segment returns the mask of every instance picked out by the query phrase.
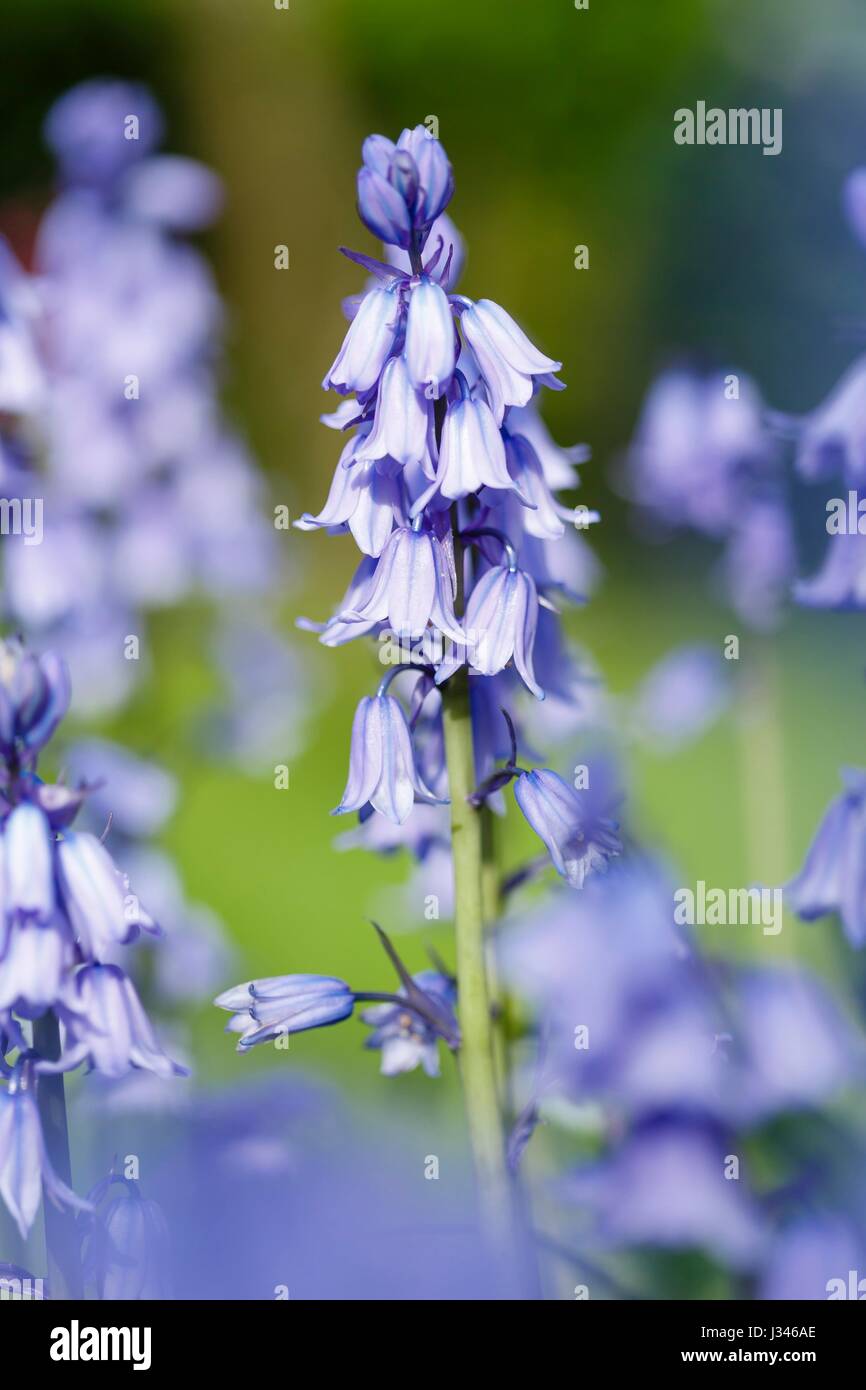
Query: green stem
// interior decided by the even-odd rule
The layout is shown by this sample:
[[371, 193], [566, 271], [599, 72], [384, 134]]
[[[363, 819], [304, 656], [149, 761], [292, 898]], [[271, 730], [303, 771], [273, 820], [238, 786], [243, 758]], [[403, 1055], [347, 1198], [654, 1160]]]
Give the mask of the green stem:
[[495, 1063], [494, 1030], [491, 1015], [485, 956], [482, 880], [482, 829], [480, 813], [466, 801], [476, 785], [468, 680], [465, 666], [449, 682], [443, 693], [443, 716], [451, 805], [452, 850], [455, 882], [458, 987], [461, 1031], [461, 1070], [470, 1138], [483, 1209], [489, 1227], [502, 1231], [509, 1220], [512, 1197], [506, 1163]]
[[[74, 1215], [67, 1210], [59, 1211], [46, 1196], [43, 1189], [43, 1208], [49, 1285], [53, 1299], [76, 1299], [82, 1297], [79, 1245]], [[37, 1092], [37, 1100], [46, 1152], [56, 1175], [71, 1188], [71, 1163], [63, 1075], [40, 1076]], [[54, 1011], [48, 1011], [33, 1023], [34, 1051], [50, 1062], [59, 1059], [61, 1051], [59, 1024]]]

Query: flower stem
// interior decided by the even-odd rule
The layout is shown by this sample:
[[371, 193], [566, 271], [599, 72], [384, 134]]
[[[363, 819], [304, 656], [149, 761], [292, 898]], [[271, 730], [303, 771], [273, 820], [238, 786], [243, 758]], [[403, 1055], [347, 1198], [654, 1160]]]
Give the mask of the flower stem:
[[[80, 1260], [74, 1214], [67, 1210], [59, 1211], [47, 1197], [43, 1188], [43, 1208], [49, 1285], [53, 1299], [76, 1299], [82, 1297]], [[37, 1092], [37, 1100], [46, 1152], [56, 1175], [71, 1188], [71, 1162], [63, 1075], [40, 1076]], [[61, 1051], [59, 1024], [55, 1013], [49, 1010], [33, 1023], [34, 1050], [46, 1060], [57, 1061]]]
[[490, 1229], [500, 1233], [510, 1224], [512, 1200], [506, 1162], [495, 1062], [494, 1035], [485, 959], [481, 813], [466, 800], [474, 789], [475, 774], [468, 680], [465, 666], [453, 676], [443, 691], [443, 716], [451, 805], [452, 850], [455, 882], [456, 947], [461, 1033], [461, 1070], [471, 1144], [484, 1216]]

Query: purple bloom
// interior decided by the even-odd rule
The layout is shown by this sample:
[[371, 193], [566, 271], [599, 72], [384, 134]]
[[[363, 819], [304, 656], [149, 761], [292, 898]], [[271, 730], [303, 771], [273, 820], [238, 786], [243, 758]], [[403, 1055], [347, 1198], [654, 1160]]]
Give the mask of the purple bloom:
[[723, 657], [709, 645], [695, 644], [676, 648], [655, 665], [643, 680], [635, 696], [633, 716], [636, 730], [641, 738], [668, 753], [700, 737], [722, 714], [730, 702], [731, 690]]
[[26, 1238], [37, 1214], [43, 1191], [57, 1207], [70, 1207], [80, 1210], [89, 1210], [89, 1204], [81, 1200], [61, 1180], [54, 1171], [45, 1148], [31, 1077], [25, 1080], [19, 1072], [7, 1088], [0, 1089], [0, 1194], [16, 1223], [22, 1238]]
[[126, 904], [123, 879], [106, 849], [96, 837], [86, 832], [66, 834], [57, 847], [58, 870], [63, 904], [74, 933], [88, 959], [101, 960], [118, 945], [134, 939], [142, 922], [134, 910], [134, 904]]
[[45, 926], [15, 923], [7, 926], [7, 940], [0, 952], [0, 1010], [12, 1009], [23, 1018], [37, 1017], [60, 999], [67, 972], [74, 962], [74, 950], [71, 935], [61, 919], [57, 919]]
[[423, 782], [417, 768], [410, 730], [401, 706], [393, 696], [382, 694], [362, 699], [356, 712], [352, 732], [349, 775], [341, 803], [332, 814], [343, 814], [362, 809], [367, 803], [396, 824], [402, 824], [410, 814], [416, 798], [427, 801], [436, 799]]
[[622, 845], [617, 833], [618, 824], [610, 815], [610, 797], [595, 790], [594, 783], [581, 792], [570, 786], [555, 772], [546, 769], [520, 773], [514, 785], [515, 797], [525, 818], [547, 847], [556, 870], [573, 887], [582, 888], [589, 874], [606, 866], [610, 858], [621, 853]]
[[4, 909], [10, 920], [45, 924], [53, 917], [55, 907], [54, 872], [52, 848], [53, 838], [48, 821], [42, 811], [33, 803], [25, 803], [16, 807], [9, 816], [3, 828], [3, 855], [5, 862], [5, 880]]
[[845, 1087], [866, 1076], [866, 1049], [862, 1038], [837, 1007], [823, 983], [806, 972], [789, 967], [774, 970], [753, 968], [742, 971], [737, 978], [735, 999], [730, 1016], [737, 1047], [741, 1055], [736, 1104], [744, 1120], [751, 1123], [781, 1111], [808, 1110], [833, 1097]]
[[65, 663], [54, 653], [49, 652], [39, 656], [26, 652], [17, 639], [8, 639], [0, 644], [0, 752], [7, 758], [14, 755], [28, 759], [48, 741], [67, 711], [70, 697], [69, 674]]
[[450, 304], [443, 288], [427, 277], [422, 277], [419, 284], [414, 286], [410, 295], [404, 352], [410, 382], [430, 399], [439, 397], [450, 381], [455, 367], [455, 331]]
[[472, 668], [489, 677], [503, 670], [511, 660], [528, 689], [539, 699], [544, 699], [544, 692], [536, 681], [533, 666], [533, 648], [538, 617], [538, 598], [535, 583], [531, 575], [511, 564], [492, 567], [476, 582], [468, 601], [464, 623], [470, 642], [469, 654]]
[[842, 774], [846, 790], [830, 804], [817, 830], [800, 873], [785, 886], [785, 898], [790, 908], [807, 922], [832, 913], [838, 913], [848, 940], [855, 947], [866, 945], [866, 772], [848, 767]]
[[667, 1121], [646, 1126], [634, 1133], [605, 1160], [574, 1175], [568, 1184], [571, 1198], [594, 1212], [597, 1239], [609, 1246], [706, 1247], [737, 1269], [755, 1263], [764, 1245], [765, 1232], [758, 1207], [746, 1192], [744, 1183], [729, 1181], [725, 1173], [727, 1142], [708, 1128], [692, 1123]]
[[378, 390], [374, 425], [372, 431], [358, 447], [356, 453], [359, 458], [381, 459], [387, 456], [404, 465], [420, 461], [425, 457], [428, 447], [428, 432], [430, 421], [429, 405], [422, 391], [412, 381], [408, 365], [403, 355], [390, 358], [382, 372]]
[[460, 373], [458, 379], [463, 395], [448, 408], [443, 427], [439, 461], [435, 481], [413, 505], [413, 513], [419, 513], [437, 492], [450, 501], [466, 497], [485, 487], [507, 490], [516, 489], [517, 485], [510, 476], [506, 465], [505, 444], [486, 400], [468, 395], [465, 380]]
[[[348, 526], [360, 550], [365, 554], [377, 557], [381, 554], [394, 526], [394, 517], [399, 508], [399, 492], [395, 478], [371, 458], [357, 463], [351, 458], [349, 467], [342, 461], [337, 467], [325, 505], [316, 517], [306, 513], [294, 524], [302, 530]], [[363, 441], [359, 438], [352, 441], [353, 453], [357, 452]]]
[[382, 136], [372, 135], [364, 142], [362, 153], [364, 163], [358, 175], [358, 209], [361, 219], [373, 234], [386, 243], [407, 250], [414, 241], [419, 251], [423, 246], [432, 225], [447, 205], [453, 192], [453, 178], [449, 162], [440, 144], [423, 125], [411, 130], [404, 130], [396, 144]]
[[57, 101], [51, 109], [45, 124], [46, 139], [60, 162], [63, 175], [69, 182], [95, 186], [108, 185], [127, 167], [150, 153], [161, 139], [162, 119], [151, 95], [144, 87], [119, 81], [95, 79], [77, 85]]
[[400, 300], [393, 290], [376, 287], [364, 296], [357, 314], [351, 322], [342, 346], [323, 382], [324, 389], [332, 388], [343, 394], [354, 391], [365, 392], [374, 387], [393, 348], [401, 316]]
[[507, 312], [493, 301], [482, 299], [474, 303], [468, 300], [461, 317], [462, 332], [475, 357], [490, 394], [492, 408], [497, 425], [501, 423], [507, 406], [526, 406], [533, 394], [535, 378], [546, 376], [559, 370], [562, 364], [547, 357], [535, 347]]
[[98, 1072], [117, 1080], [133, 1069], [143, 1069], [162, 1077], [187, 1074], [187, 1069], [172, 1061], [160, 1047], [134, 986], [124, 971], [117, 966], [94, 963], [83, 967], [70, 982], [59, 1007], [66, 1026], [66, 1045], [59, 1063], [38, 1063], [38, 1070], [44, 1074], [69, 1071], [87, 1060]]
[[382, 553], [366, 594], [353, 610], [343, 610], [341, 620], [369, 625], [388, 621], [394, 633], [401, 638], [420, 638], [430, 623], [454, 642], [464, 642], [464, 635], [454, 613], [453, 600], [454, 587], [443, 545], [434, 534], [425, 530], [398, 528], [391, 535]]
[[171, 1297], [171, 1282], [169, 1276], [170, 1242], [168, 1224], [158, 1203], [143, 1198], [138, 1183], [113, 1175], [88, 1194], [92, 1203], [100, 1203], [83, 1248], [84, 1269], [87, 1280], [95, 1282], [100, 1300], [117, 1301], [161, 1300]]
[[337, 1023], [348, 1017], [354, 1009], [355, 995], [343, 980], [331, 977], [297, 974], [258, 980], [234, 987], [218, 996], [214, 1004], [234, 1014], [226, 1030], [241, 1034], [237, 1051], [243, 1052], [256, 1045], [283, 1035]]
[[720, 535], [737, 519], [743, 504], [742, 489], [744, 476], [764, 464], [770, 447], [763, 427], [761, 401], [751, 381], [739, 374], [738, 396], [731, 395], [722, 373], [703, 378], [679, 368], [665, 373], [653, 384], [646, 398], [629, 456], [629, 490], [635, 502], [653, 514], [665, 528], [684, 524], [712, 535]]
[[[391, 1076], [415, 1070], [421, 1065], [429, 1077], [438, 1077], [440, 1073], [438, 1043], [442, 1033], [428, 1020], [410, 1008], [396, 1003], [381, 1003], [365, 1010], [361, 1016], [363, 1022], [375, 1029], [365, 1041], [365, 1047], [382, 1051], [381, 1070], [383, 1075]], [[414, 984], [449, 1017], [453, 1034], [457, 1034], [457, 1025], [453, 1015], [456, 998], [455, 982], [437, 971], [425, 970], [413, 976]], [[407, 993], [404, 986], [397, 992], [402, 998]]]

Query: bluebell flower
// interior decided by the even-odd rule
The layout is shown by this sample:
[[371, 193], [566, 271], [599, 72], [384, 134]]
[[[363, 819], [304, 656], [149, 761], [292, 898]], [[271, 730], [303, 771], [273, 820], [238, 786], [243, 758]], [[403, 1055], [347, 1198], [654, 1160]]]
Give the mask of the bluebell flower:
[[55, 1173], [45, 1148], [34, 1090], [34, 1080], [26, 1066], [19, 1067], [9, 1084], [0, 1088], [0, 1194], [17, 1225], [22, 1239], [26, 1239], [35, 1219], [43, 1193], [57, 1206], [83, 1211], [89, 1210], [89, 1204], [81, 1200]]
[[377, 287], [371, 290], [364, 296], [357, 313], [350, 324], [339, 352], [323, 381], [323, 388], [336, 390], [341, 394], [369, 391], [376, 385], [385, 364], [393, 349], [402, 314], [401, 300], [393, 289]]
[[724, 1262], [740, 1270], [756, 1264], [767, 1239], [764, 1214], [744, 1183], [729, 1180], [724, 1169], [730, 1141], [711, 1126], [678, 1118], [654, 1121], [634, 1131], [604, 1159], [573, 1174], [568, 1181], [569, 1197], [592, 1215], [590, 1238], [608, 1248], [651, 1246], [665, 1248], [708, 1249]]
[[[301, 530], [348, 526], [358, 547], [364, 554], [377, 557], [381, 554], [394, 526], [394, 517], [400, 506], [399, 490], [394, 476], [372, 458], [357, 463], [353, 457], [347, 466], [342, 462], [338, 464], [327, 499], [321, 511], [315, 517], [306, 512], [295, 524]], [[362, 444], [362, 438], [352, 441], [354, 453]]]
[[[383, 1075], [391, 1076], [415, 1070], [421, 1065], [428, 1076], [437, 1077], [440, 1073], [438, 1044], [441, 1032], [414, 1010], [397, 1002], [372, 1005], [361, 1014], [362, 1021], [374, 1029], [364, 1044], [366, 1048], [382, 1051], [381, 1070]], [[456, 985], [452, 979], [435, 970], [424, 970], [412, 976], [416, 985], [429, 998], [433, 998], [444, 1013], [449, 1014], [454, 1032], [458, 1029], [453, 1013], [456, 1002]], [[397, 994], [405, 998], [406, 989], [402, 985]]]
[[53, 917], [55, 910], [53, 837], [46, 815], [34, 804], [25, 802], [14, 808], [3, 826], [3, 854], [5, 862], [5, 877], [4, 908], [9, 921], [32, 922], [43, 925]]
[[503, 670], [512, 660], [517, 671], [527, 687], [538, 699], [544, 699], [544, 692], [536, 681], [533, 666], [533, 649], [538, 618], [538, 595], [532, 576], [512, 563], [490, 567], [477, 581], [470, 595], [463, 622], [470, 641], [469, 654], [471, 667], [485, 676], [492, 676]]
[[133, 1069], [147, 1070], [161, 1077], [187, 1075], [187, 1069], [172, 1061], [160, 1047], [133, 983], [122, 969], [116, 965], [93, 963], [83, 966], [68, 982], [58, 1009], [66, 1028], [66, 1040], [61, 1059], [55, 1063], [38, 1062], [37, 1069], [42, 1075], [71, 1070], [87, 1061], [104, 1076], [117, 1080]]
[[355, 1004], [355, 995], [345, 981], [332, 977], [297, 974], [252, 981], [228, 990], [218, 996], [215, 1005], [234, 1014], [226, 1030], [240, 1034], [237, 1051], [243, 1052], [256, 1045], [283, 1035], [338, 1023], [351, 1015]]
[[753, 1124], [779, 1112], [808, 1111], [837, 1097], [844, 1089], [866, 1079], [866, 1047], [862, 1036], [838, 1007], [823, 982], [805, 970], [788, 965], [777, 969], [745, 968], [736, 973], [729, 1018], [737, 1049], [737, 1078], [735, 1106], [740, 1122]]
[[85, 1281], [95, 1285], [99, 1299], [107, 1301], [163, 1300], [171, 1297], [170, 1260], [171, 1243], [168, 1224], [161, 1208], [156, 1202], [145, 1198], [137, 1182], [113, 1174], [88, 1193], [88, 1200], [96, 1208], [82, 1248]]
[[[856, 1286], [866, 1265], [866, 1246], [859, 1220], [853, 1211], [816, 1210], [810, 1193], [809, 1203], [786, 1221], [781, 1230], [775, 1233], [762, 1263], [758, 1299], [769, 1301], [826, 1301], [835, 1285], [837, 1290], [841, 1281], [845, 1299], [850, 1297], [850, 1271], [855, 1271], [854, 1280]], [[862, 1299], [863, 1295], [856, 1291], [854, 1295]]]
[[57, 846], [57, 867], [63, 905], [73, 932], [88, 960], [102, 960], [118, 945], [134, 940], [141, 926], [147, 927], [146, 919], [142, 919], [134, 901], [127, 902], [123, 879], [107, 850], [96, 837], [86, 832], [74, 832], [64, 836]]
[[448, 385], [454, 372], [456, 356], [456, 334], [450, 303], [443, 289], [428, 276], [422, 276], [418, 284], [413, 286], [409, 300], [404, 353], [410, 381], [430, 399], [439, 397]]
[[744, 484], [749, 476], [759, 473], [768, 461], [772, 444], [764, 427], [762, 404], [754, 384], [740, 372], [738, 394], [735, 398], [726, 389], [726, 378], [720, 373], [704, 377], [685, 369], [672, 369], [659, 377], [648, 392], [629, 453], [627, 482], [631, 498], [666, 530], [684, 524], [710, 535], [721, 536], [738, 518], [745, 503]]
[[618, 823], [611, 815], [612, 806], [608, 792], [598, 792], [594, 785], [580, 791], [570, 786], [554, 771], [544, 769], [521, 773], [515, 781], [514, 794], [521, 811], [532, 828], [547, 847], [556, 870], [572, 887], [582, 888], [589, 874], [606, 866], [610, 859], [622, 851], [622, 843], [617, 833]]
[[362, 148], [363, 165], [357, 179], [358, 209], [361, 219], [373, 234], [385, 243], [407, 249], [414, 243], [420, 251], [433, 224], [447, 205], [453, 192], [453, 179], [450, 164], [440, 144], [425, 127], [419, 126], [412, 130], [404, 130], [396, 144], [380, 135], [369, 136]]
[[49, 740], [68, 709], [70, 697], [70, 685], [67, 664], [52, 651], [39, 656], [28, 652], [16, 638], [0, 642], [0, 751], [6, 759], [15, 756], [28, 759], [40, 750]]
[[379, 559], [367, 590], [359, 603], [339, 614], [343, 621], [354, 622], [367, 626], [387, 621], [396, 636], [403, 638], [417, 638], [422, 636], [430, 623], [454, 642], [462, 642], [466, 639], [454, 612], [454, 584], [444, 546], [431, 531], [401, 527], [393, 531]]
[[359, 810], [368, 803], [393, 822], [400, 824], [409, 816], [416, 799], [436, 800], [423, 781], [417, 768], [410, 730], [401, 706], [393, 696], [381, 694], [362, 698], [355, 715], [352, 732], [349, 776], [341, 802], [333, 814], [343, 814]]
[[[162, 132], [162, 118], [150, 92], [143, 86], [110, 79], [93, 79], [76, 86], [54, 103], [45, 122], [45, 137], [59, 161], [64, 178], [71, 183], [99, 186], [110, 185], [129, 165], [149, 155], [159, 142]], [[132, 138], [126, 124], [131, 116], [137, 120], [136, 138]]]
[[633, 698], [632, 721], [636, 734], [655, 748], [671, 752], [697, 739], [718, 720], [730, 703], [732, 691], [724, 659], [719, 651], [707, 644], [689, 644], [670, 650], [644, 677]]
[[808, 850], [802, 869], [785, 887], [785, 902], [799, 917], [809, 921], [837, 912], [848, 940], [855, 947], [866, 945], [866, 771], [847, 767], [842, 773], [845, 791], [833, 800], [824, 815]]
[[490, 394], [492, 410], [497, 424], [501, 424], [507, 406], [526, 406], [533, 395], [535, 379], [550, 376], [560, 369], [562, 364], [549, 358], [538, 350], [504, 309], [491, 300], [483, 299], [476, 302], [465, 301], [460, 320], [462, 332], [473, 353]]
[[428, 433], [431, 422], [430, 406], [422, 390], [413, 383], [407, 361], [403, 356], [394, 356], [386, 363], [379, 382], [373, 429], [357, 449], [358, 458], [382, 459], [386, 456], [404, 465], [423, 460], [428, 449]]
[[434, 495], [439, 494], [450, 501], [470, 496], [485, 487], [507, 490], [517, 489], [518, 485], [509, 474], [506, 463], [505, 444], [490, 407], [482, 397], [471, 395], [462, 373], [457, 374], [458, 397], [449, 407], [443, 426], [438, 465], [433, 483], [413, 504], [413, 514], [417, 514], [427, 506]]
[[13, 1011], [23, 1018], [38, 1018], [46, 1009], [55, 1005], [61, 997], [68, 972], [75, 960], [74, 942], [69, 928], [60, 916], [45, 925], [7, 923], [5, 942], [0, 950], [0, 1009]]

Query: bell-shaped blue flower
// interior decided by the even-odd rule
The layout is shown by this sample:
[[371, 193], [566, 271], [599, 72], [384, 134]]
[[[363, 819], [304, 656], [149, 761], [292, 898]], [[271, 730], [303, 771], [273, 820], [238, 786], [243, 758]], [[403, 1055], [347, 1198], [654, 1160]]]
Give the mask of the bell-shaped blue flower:
[[5, 946], [0, 954], [0, 1010], [12, 1009], [24, 1018], [38, 1018], [46, 1009], [55, 1005], [61, 996], [67, 973], [74, 961], [74, 945], [67, 926], [60, 917], [45, 925], [17, 922], [9, 923]]
[[412, 509], [413, 514], [419, 514], [437, 492], [452, 501], [475, 494], [484, 486], [505, 491], [519, 489], [508, 470], [503, 437], [487, 402], [479, 396], [470, 396], [463, 374], [458, 372], [457, 381], [462, 396], [450, 405], [443, 424], [438, 465], [434, 482], [415, 502]]
[[[394, 476], [371, 459], [355, 462], [350, 458], [348, 467], [342, 461], [338, 464], [325, 505], [315, 517], [306, 513], [294, 524], [302, 530], [348, 526], [360, 550], [365, 554], [376, 557], [380, 555], [393, 528], [395, 512], [399, 510], [399, 493]], [[356, 449], [363, 441], [351, 441]]]
[[[390, 1076], [416, 1070], [420, 1065], [429, 1077], [438, 1077], [440, 1073], [438, 1041], [444, 1034], [434, 1026], [431, 1019], [398, 1002], [377, 1004], [365, 1010], [361, 1016], [363, 1022], [374, 1029], [363, 1045], [367, 1048], [381, 1051], [381, 1073]], [[460, 1036], [453, 1010], [456, 1003], [456, 986], [454, 981], [437, 970], [424, 970], [413, 976], [414, 985], [451, 1021], [450, 1037]], [[401, 986], [397, 993], [402, 997], [406, 996], [406, 986]]]
[[116, 1079], [135, 1069], [147, 1070], [162, 1077], [187, 1074], [187, 1069], [172, 1061], [160, 1047], [133, 983], [122, 969], [116, 965], [91, 963], [79, 970], [65, 992], [59, 1011], [66, 1025], [66, 1043], [61, 1059], [56, 1063], [39, 1063], [39, 1071], [46, 1074], [71, 1070], [86, 1060], [103, 1075]]
[[435, 796], [424, 783], [418, 770], [409, 727], [401, 705], [392, 695], [380, 694], [360, 700], [352, 728], [349, 775], [341, 803], [332, 814], [342, 814], [360, 810], [368, 804], [395, 823], [400, 824], [408, 818], [417, 797], [424, 801], [436, 801]]
[[33, 1084], [32, 1076], [25, 1078], [19, 1070], [8, 1086], [0, 1089], [0, 1195], [15, 1221], [22, 1238], [26, 1239], [35, 1219], [43, 1193], [58, 1207], [69, 1207], [79, 1210], [89, 1210], [89, 1204], [78, 1198], [55, 1173], [45, 1148]]
[[843, 770], [844, 792], [831, 802], [817, 830], [801, 870], [786, 886], [784, 891], [786, 904], [802, 919], [809, 921], [837, 912], [848, 940], [856, 947], [866, 946], [866, 770], [849, 768]]
[[47, 652], [39, 656], [26, 651], [18, 639], [0, 641], [0, 752], [6, 757], [34, 754], [49, 740], [68, 709], [70, 694], [69, 674], [65, 662], [53, 652]]
[[559, 370], [562, 364], [549, 358], [538, 350], [504, 309], [491, 300], [482, 299], [474, 303], [468, 301], [461, 318], [461, 327], [465, 338], [474, 355], [489, 391], [496, 424], [501, 424], [507, 406], [525, 406], [533, 396], [535, 378], [547, 376]]
[[454, 613], [453, 582], [441, 542], [430, 532], [404, 528], [393, 531], [378, 562], [374, 577], [362, 602], [353, 610], [346, 610], [340, 615], [343, 620], [371, 624], [388, 621], [395, 635], [401, 638], [420, 638], [430, 623], [458, 644], [466, 640]]
[[453, 177], [450, 164], [441, 145], [423, 125], [411, 130], [404, 130], [396, 144], [381, 135], [370, 136], [364, 143], [362, 150], [363, 164], [357, 179], [358, 209], [361, 219], [373, 234], [386, 243], [406, 250], [414, 243], [419, 250], [423, 247], [431, 226], [450, 200], [453, 190]]
[[347, 983], [338, 978], [313, 975], [297, 974], [258, 980], [239, 985], [219, 995], [213, 1003], [235, 1015], [227, 1026], [227, 1031], [239, 1033], [238, 1051], [243, 1052], [260, 1043], [267, 1042], [279, 1036], [337, 1023], [348, 1017], [354, 1009], [355, 996]]
[[55, 908], [53, 849], [53, 835], [46, 817], [37, 805], [25, 802], [17, 806], [9, 816], [3, 829], [2, 848], [5, 872], [4, 907], [9, 921], [28, 921], [45, 924], [52, 918]]
[[75, 936], [87, 960], [100, 960], [112, 952], [116, 945], [134, 939], [140, 926], [147, 926], [147, 920], [137, 911], [134, 901], [127, 904], [123, 879], [108, 852], [96, 837], [86, 832], [66, 834], [57, 847], [58, 873], [63, 905]]
[[400, 298], [389, 288], [375, 287], [364, 296], [332, 366], [323, 381], [324, 389], [331, 388], [343, 394], [354, 391], [366, 392], [374, 387], [393, 348], [401, 317]]
[[587, 788], [581, 791], [572, 788], [554, 771], [543, 769], [520, 773], [514, 784], [515, 798], [528, 823], [546, 845], [555, 869], [573, 887], [582, 888], [588, 874], [605, 866], [610, 858], [621, 853], [622, 845], [617, 833], [618, 823], [610, 817], [608, 799]]
[[454, 322], [448, 297], [439, 285], [427, 277], [423, 277], [410, 294], [404, 352], [410, 381], [429, 398], [438, 398], [450, 382], [455, 367], [456, 345]]
[[389, 360], [382, 373], [378, 391], [373, 430], [357, 451], [359, 458], [379, 459], [387, 456], [404, 465], [422, 460], [427, 452], [430, 409], [422, 391], [413, 384], [405, 358], [397, 355]]
[[544, 699], [544, 692], [536, 680], [533, 665], [533, 648], [538, 618], [538, 598], [535, 583], [531, 575], [511, 564], [492, 566], [478, 580], [469, 598], [464, 619], [464, 625], [469, 641], [470, 666], [483, 675], [492, 676], [503, 670], [511, 660], [529, 690], [539, 699]]

